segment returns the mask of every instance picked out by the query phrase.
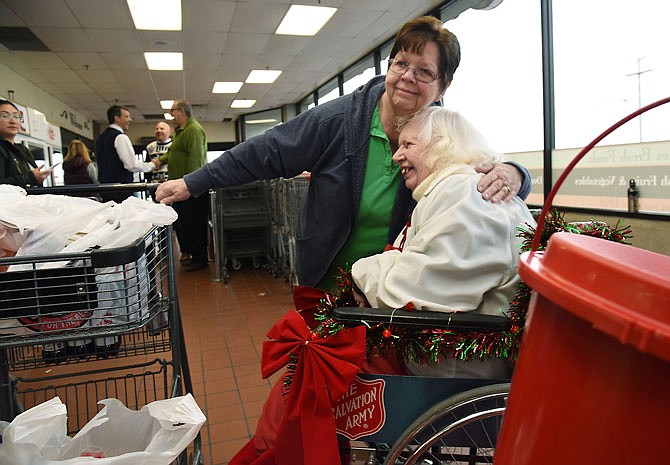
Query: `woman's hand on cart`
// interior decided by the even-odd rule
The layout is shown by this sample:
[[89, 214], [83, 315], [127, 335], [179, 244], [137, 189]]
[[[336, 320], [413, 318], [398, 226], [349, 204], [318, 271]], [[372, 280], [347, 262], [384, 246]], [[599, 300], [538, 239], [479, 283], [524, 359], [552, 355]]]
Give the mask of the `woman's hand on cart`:
[[186, 184], [183, 179], [176, 179], [167, 181], [159, 185], [156, 191], [156, 201], [169, 205], [175, 202], [183, 201], [191, 197], [191, 195]]

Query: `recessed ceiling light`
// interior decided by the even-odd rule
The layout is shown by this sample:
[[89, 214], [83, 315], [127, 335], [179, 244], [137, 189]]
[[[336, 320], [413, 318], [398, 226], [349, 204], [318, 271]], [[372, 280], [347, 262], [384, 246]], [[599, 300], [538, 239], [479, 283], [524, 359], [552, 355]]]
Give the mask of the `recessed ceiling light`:
[[145, 52], [144, 54], [149, 70], [183, 70], [183, 54], [180, 52]]
[[243, 84], [242, 82], [215, 82], [211, 93], [236, 93], [239, 91]]
[[136, 29], [141, 30], [163, 30], [180, 31], [182, 28], [181, 5], [181, 0], [126, 0], [131, 13]]
[[175, 118], [169, 113], [164, 113], [164, 118], [167, 120], [172, 120]]
[[232, 102], [231, 107], [232, 108], [249, 108], [256, 104], [256, 100], [253, 100], [237, 99]]
[[282, 71], [276, 70], [252, 70], [245, 81], [247, 83], [272, 83], [278, 78]]
[[171, 109], [174, 102], [174, 100], [161, 100], [160, 103], [162, 109], [169, 110]]
[[332, 16], [337, 10], [337, 8], [314, 6], [296, 5], [292, 5], [275, 32], [276, 34], [289, 35], [314, 36]]

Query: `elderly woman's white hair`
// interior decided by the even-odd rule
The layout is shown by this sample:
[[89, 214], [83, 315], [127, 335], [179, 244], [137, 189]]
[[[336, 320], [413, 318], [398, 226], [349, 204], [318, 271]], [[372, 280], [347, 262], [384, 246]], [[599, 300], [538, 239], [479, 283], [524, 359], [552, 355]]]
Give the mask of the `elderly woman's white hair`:
[[428, 149], [424, 156], [424, 162], [433, 172], [441, 170], [450, 165], [459, 164], [465, 164], [473, 167], [485, 163], [492, 163], [501, 161], [502, 155], [491, 148], [485, 137], [465, 118], [457, 112], [439, 107], [427, 107], [414, 114], [412, 117], [400, 122], [401, 129], [411, 122], [418, 130], [418, 141]]

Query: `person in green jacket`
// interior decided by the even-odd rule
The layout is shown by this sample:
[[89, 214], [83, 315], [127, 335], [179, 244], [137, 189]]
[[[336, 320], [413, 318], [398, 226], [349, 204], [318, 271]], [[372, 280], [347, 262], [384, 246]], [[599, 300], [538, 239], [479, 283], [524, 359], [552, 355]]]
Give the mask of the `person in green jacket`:
[[[193, 116], [191, 104], [185, 100], [180, 99], [174, 101], [170, 113], [174, 117], [175, 127], [172, 143], [167, 153], [155, 159], [154, 163], [158, 168], [163, 164], [168, 163], [168, 180], [179, 179], [207, 164], [207, 145], [206, 134], [202, 126]], [[180, 263], [189, 271], [200, 269], [206, 267], [208, 262], [207, 249], [207, 227], [209, 207], [209, 196], [201, 196], [197, 198], [190, 198], [172, 205], [179, 216], [174, 225], [181, 253]]]

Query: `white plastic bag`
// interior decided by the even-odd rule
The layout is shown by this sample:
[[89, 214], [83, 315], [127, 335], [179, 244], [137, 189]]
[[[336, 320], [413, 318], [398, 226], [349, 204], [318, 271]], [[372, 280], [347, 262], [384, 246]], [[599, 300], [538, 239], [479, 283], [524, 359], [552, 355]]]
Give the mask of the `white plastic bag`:
[[[0, 447], [0, 465], [80, 465], [84, 464], [113, 465], [168, 465], [194, 440], [206, 418], [191, 395], [185, 396], [152, 402], [138, 411], [127, 409], [118, 399], [107, 399], [99, 402], [105, 407], [72, 438], [67, 436], [66, 408], [57, 397], [30, 409], [16, 417], [3, 431], [3, 441]], [[105, 458], [84, 457], [80, 455], [92, 450], [104, 451]]]
[[[27, 195], [24, 190], [15, 186], [0, 185], [0, 247], [6, 254], [15, 252], [17, 256], [45, 255], [86, 251], [93, 247], [104, 249], [129, 245], [149, 231], [153, 225], [164, 226], [171, 224], [177, 219], [177, 214], [171, 207], [130, 196], [120, 204], [112, 202], [102, 203], [87, 198], [48, 194], [38, 195]], [[10, 270], [24, 269], [27, 265], [14, 265]]]

